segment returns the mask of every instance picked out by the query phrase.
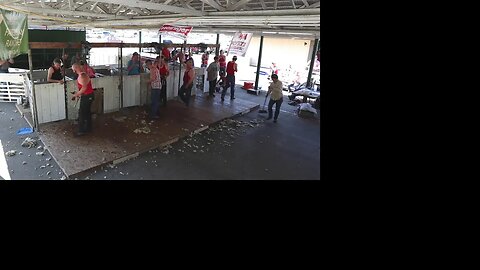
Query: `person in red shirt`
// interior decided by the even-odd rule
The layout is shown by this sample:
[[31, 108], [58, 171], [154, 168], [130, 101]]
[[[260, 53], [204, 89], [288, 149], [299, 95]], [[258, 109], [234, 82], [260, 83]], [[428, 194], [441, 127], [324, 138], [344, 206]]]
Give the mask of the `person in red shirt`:
[[206, 67], [208, 66], [209, 54], [210, 53], [206, 52], [202, 55], [202, 63], [201, 67]]
[[79, 128], [78, 133], [74, 134], [77, 136], [81, 136], [87, 133], [92, 131], [91, 105], [94, 99], [94, 92], [91, 80], [87, 74], [83, 70], [82, 66], [78, 63], [74, 63], [72, 67], [73, 71], [78, 75], [77, 84], [79, 90], [73, 95], [72, 100], [80, 98], [79, 118], [78, 122], [79, 124]]
[[83, 60], [81, 60], [80, 63], [81, 67], [82, 65], [82, 69], [90, 78], [94, 78], [96, 77], [96, 73], [94, 69], [87, 64], [89, 63], [87, 63]]
[[191, 58], [185, 62], [185, 71], [183, 79], [183, 84], [179, 90], [178, 95], [186, 105], [188, 107], [195, 77], [195, 71], [193, 67], [193, 59]]
[[171, 54], [169, 50], [165, 45], [162, 49], [162, 55], [165, 59], [165, 61], [169, 61], [171, 57]]
[[[234, 95], [235, 91], [235, 72], [237, 72], [238, 71], [236, 62], [237, 58], [237, 56], [232, 57], [232, 61], [228, 62], [226, 70], [227, 74], [227, 82], [231, 89], [230, 97], [231, 101], [235, 99]], [[224, 101], [224, 99], [227, 89], [225, 86], [223, 92], [222, 90], [221, 100]]]
[[159, 58], [159, 62], [157, 66], [159, 70], [160, 73], [162, 86], [160, 98], [161, 96], [161, 103], [163, 107], [167, 107], [167, 92], [166, 90], [167, 84], [166, 80], [169, 75], [169, 67], [167, 61], [163, 55]]
[[220, 54], [218, 60], [220, 68], [220, 77], [225, 77], [226, 73], [226, 57], [223, 50], [220, 50]]

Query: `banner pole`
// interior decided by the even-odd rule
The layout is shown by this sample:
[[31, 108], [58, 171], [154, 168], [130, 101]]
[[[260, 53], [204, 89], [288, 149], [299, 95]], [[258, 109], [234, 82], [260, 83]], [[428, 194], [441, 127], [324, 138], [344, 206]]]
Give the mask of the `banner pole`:
[[38, 113], [37, 109], [36, 96], [35, 85], [33, 75], [33, 65], [31, 49], [29, 47], [28, 53], [28, 57], [29, 65], [31, 80], [32, 88], [33, 104], [30, 104], [33, 106], [33, 110], [34, 126], [35, 131], [40, 131], [38, 121]]

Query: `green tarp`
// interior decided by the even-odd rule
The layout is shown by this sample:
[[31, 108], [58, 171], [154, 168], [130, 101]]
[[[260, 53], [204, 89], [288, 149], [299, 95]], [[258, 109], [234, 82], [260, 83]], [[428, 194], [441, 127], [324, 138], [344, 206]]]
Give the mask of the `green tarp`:
[[22, 54], [27, 54], [29, 49], [28, 38], [28, 19], [27, 15], [15, 12], [0, 9], [0, 60], [4, 60], [15, 57]]

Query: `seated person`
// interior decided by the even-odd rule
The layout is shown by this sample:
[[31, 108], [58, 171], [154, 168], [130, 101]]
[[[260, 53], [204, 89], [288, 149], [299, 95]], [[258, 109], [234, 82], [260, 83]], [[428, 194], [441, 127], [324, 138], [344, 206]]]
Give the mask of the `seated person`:
[[51, 67], [49, 68], [47, 76], [47, 82], [52, 83], [58, 83], [63, 84], [64, 82], [64, 77], [62, 73], [62, 62], [59, 58], [55, 58], [53, 62]]
[[289, 91], [293, 91], [298, 90], [297, 87], [301, 84], [300, 81], [300, 72], [297, 71], [294, 78], [293, 77], [292, 83], [288, 85], [288, 89]]

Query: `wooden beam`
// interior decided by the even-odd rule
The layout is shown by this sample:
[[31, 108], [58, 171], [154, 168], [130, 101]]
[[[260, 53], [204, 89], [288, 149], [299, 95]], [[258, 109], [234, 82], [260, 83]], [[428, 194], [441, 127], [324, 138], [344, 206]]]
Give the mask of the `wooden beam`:
[[[135, 43], [115, 43], [111, 42], [113, 43], [89, 43], [90, 48], [104, 48], [108, 47], [113, 48], [122, 46], [124, 48], [138, 48], [140, 44], [142, 48], [146, 48], [158, 46], [160, 44], [156, 43], [141, 43], [143, 44]], [[164, 46], [168, 48], [173, 47], [180, 47], [185, 44], [182, 43], [178, 43], [180, 44], [161, 44]], [[185, 45], [187, 48], [192, 47], [197, 47], [201, 44], [187, 44]], [[202, 46], [213, 47], [221, 46], [220, 45], [214, 44], [207, 44], [203, 45], [202, 43]]]
[[294, 0], [291, 0], [293, 8], [296, 9], [296, 4], [295, 6]]
[[309, 2], [308, 4], [307, 0], [302, 0], [302, 1], [304, 4], [303, 8], [304, 7], [308, 7], [309, 6]]
[[61, 49], [65, 48], [76, 49], [81, 49], [82, 47], [81, 43], [77, 43], [59, 42], [29, 42], [30, 49]]
[[320, 2], [318, 2], [309, 6], [311, 8], [315, 8], [320, 7]]
[[274, 9], [277, 10], [278, 0], [275, 0], [274, 3]]

